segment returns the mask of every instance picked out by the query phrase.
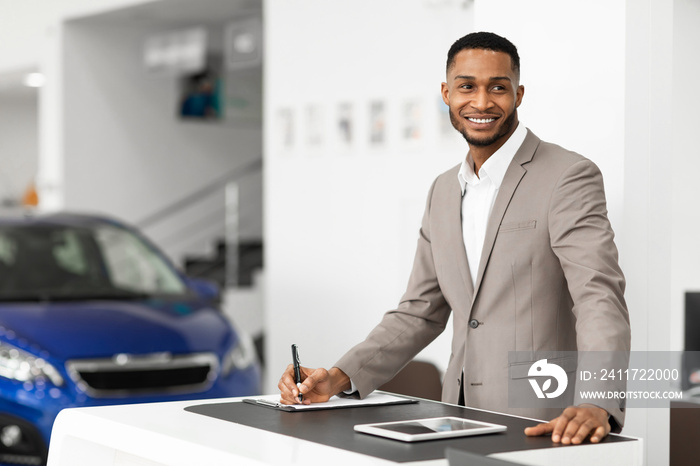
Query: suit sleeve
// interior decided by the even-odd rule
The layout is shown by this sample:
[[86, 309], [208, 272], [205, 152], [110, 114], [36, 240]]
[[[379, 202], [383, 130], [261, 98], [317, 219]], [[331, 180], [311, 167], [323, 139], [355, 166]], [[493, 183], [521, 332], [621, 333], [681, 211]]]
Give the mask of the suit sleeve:
[[389, 380], [442, 332], [446, 325], [451, 311], [440, 289], [436, 275], [431, 247], [430, 232], [430, 206], [437, 179], [430, 190], [421, 226], [415, 258], [407, 289], [397, 308], [386, 313], [379, 324], [372, 330], [365, 340], [348, 351], [335, 365], [348, 375], [359, 392], [360, 397], [364, 397]]
[[[618, 253], [614, 241], [614, 234], [608, 220], [602, 175], [596, 165], [584, 159], [568, 168], [558, 182], [551, 199], [549, 214], [549, 225], [551, 245], [561, 264], [573, 304], [573, 312], [576, 318], [577, 347], [579, 352], [579, 367], [583, 363], [608, 369], [627, 363], [630, 347], [630, 329], [628, 312], [624, 298], [625, 279], [618, 263]], [[620, 427], [624, 424], [624, 408], [615, 400], [595, 400], [597, 405], [607, 410]], [[606, 390], [625, 390], [626, 384], [617, 380], [613, 385], [605, 385]], [[575, 404], [584, 403], [576, 386]]]

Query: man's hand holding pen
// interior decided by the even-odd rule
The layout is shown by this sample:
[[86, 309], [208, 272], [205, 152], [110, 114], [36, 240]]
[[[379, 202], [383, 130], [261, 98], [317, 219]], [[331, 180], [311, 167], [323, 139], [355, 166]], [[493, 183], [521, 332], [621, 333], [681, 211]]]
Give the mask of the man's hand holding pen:
[[[307, 404], [327, 401], [333, 396], [341, 392], [351, 388], [350, 380], [348, 376], [338, 368], [334, 367], [329, 370], [323, 368], [313, 369], [299, 366], [301, 380], [301, 384], [298, 388], [295, 379], [294, 364], [290, 364], [283, 374], [278, 384], [281, 397], [280, 402], [284, 404]], [[299, 394], [303, 395], [303, 401], [299, 401]]]

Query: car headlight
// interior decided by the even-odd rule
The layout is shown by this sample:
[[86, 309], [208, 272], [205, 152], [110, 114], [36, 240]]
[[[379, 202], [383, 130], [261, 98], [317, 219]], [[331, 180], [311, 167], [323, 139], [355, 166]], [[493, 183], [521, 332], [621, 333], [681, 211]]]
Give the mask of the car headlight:
[[238, 342], [226, 354], [222, 362], [222, 373], [225, 377], [234, 370], [243, 370], [248, 368], [255, 363], [257, 358], [254, 345], [252, 339], [244, 332], [238, 331]]
[[53, 366], [43, 359], [36, 357], [29, 353], [6, 343], [0, 342], [0, 376], [17, 381], [33, 383], [42, 380], [48, 379], [56, 386], [61, 386], [64, 382], [63, 378]]

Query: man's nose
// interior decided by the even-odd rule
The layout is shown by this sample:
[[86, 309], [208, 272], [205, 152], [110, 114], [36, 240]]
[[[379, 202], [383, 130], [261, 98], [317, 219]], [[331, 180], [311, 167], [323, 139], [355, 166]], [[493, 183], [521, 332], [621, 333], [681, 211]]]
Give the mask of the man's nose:
[[490, 97], [487, 90], [479, 90], [474, 96], [472, 101], [472, 105], [475, 109], [480, 110], [487, 110], [490, 106]]

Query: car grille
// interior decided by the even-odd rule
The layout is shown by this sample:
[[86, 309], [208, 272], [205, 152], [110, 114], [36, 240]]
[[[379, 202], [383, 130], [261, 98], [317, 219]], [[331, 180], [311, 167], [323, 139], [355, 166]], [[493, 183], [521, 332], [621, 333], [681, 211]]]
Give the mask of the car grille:
[[111, 358], [74, 360], [68, 361], [66, 365], [69, 375], [81, 390], [94, 397], [122, 397], [137, 394], [176, 393], [193, 393], [206, 390], [211, 386], [218, 371], [218, 359], [214, 353], [200, 353], [185, 355], [172, 355], [168, 353], [156, 353], [144, 355], [119, 354]]

